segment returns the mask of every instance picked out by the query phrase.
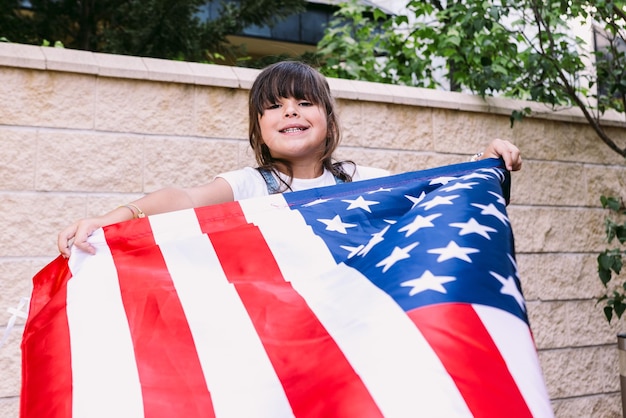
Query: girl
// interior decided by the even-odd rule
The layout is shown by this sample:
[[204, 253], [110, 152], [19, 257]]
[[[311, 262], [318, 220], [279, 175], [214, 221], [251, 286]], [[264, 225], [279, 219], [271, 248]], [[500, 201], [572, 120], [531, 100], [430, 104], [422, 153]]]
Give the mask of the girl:
[[[107, 225], [148, 215], [221, 203], [275, 193], [294, 191], [384, 176], [390, 173], [385, 170], [357, 165], [351, 162], [334, 162], [333, 153], [339, 144], [340, 130], [329, 87], [325, 77], [308, 65], [298, 62], [281, 62], [265, 68], [254, 82], [249, 95], [249, 140], [259, 167], [253, 168], [249, 167], [221, 174], [205, 185], [188, 188], [165, 188], [149, 194], [135, 201], [97, 217], [81, 219], [61, 231], [58, 236], [58, 248], [63, 256], [70, 257], [70, 240], [81, 250], [94, 254], [96, 249], [86, 241], [93, 231]], [[507, 170], [519, 170], [521, 166], [520, 151], [511, 142], [496, 139], [479, 155], [485, 158], [504, 158]]]

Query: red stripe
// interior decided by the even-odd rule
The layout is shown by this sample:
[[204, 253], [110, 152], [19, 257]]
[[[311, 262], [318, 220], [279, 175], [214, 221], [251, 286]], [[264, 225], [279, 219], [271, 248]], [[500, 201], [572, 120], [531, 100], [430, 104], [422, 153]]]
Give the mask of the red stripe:
[[[161, 418], [181, 417], [190, 418], [214, 416], [211, 397], [205, 381], [190, 329], [160, 249], [155, 244], [148, 219], [141, 219], [135, 223], [129, 231], [130, 223], [121, 224], [105, 230], [105, 235], [110, 246], [118, 274], [122, 298], [130, 328], [141, 385], [146, 418]], [[128, 237], [122, 241], [119, 237]]]
[[222, 204], [203, 207], [195, 209], [196, 216], [203, 232], [206, 233], [229, 230], [238, 226], [246, 225], [248, 223], [238, 202], [229, 202]]
[[463, 304], [441, 304], [412, 310], [408, 314], [433, 348], [457, 386], [473, 415], [481, 418], [520, 417], [533, 417], [529, 409], [496, 345], [471, 305]]
[[354, 371], [339, 348], [301, 296], [284, 279], [259, 229], [250, 224], [231, 231], [213, 232], [209, 235], [228, 280], [235, 285], [286, 393], [296, 417], [380, 417], [382, 414], [358, 375]]
[[20, 401], [20, 418], [72, 418], [72, 386], [71, 357], [69, 328], [66, 309], [67, 283], [71, 276], [66, 259], [59, 256], [36, 275], [33, 279], [33, 287], [28, 318], [25, 327], [22, 340], [22, 383]]

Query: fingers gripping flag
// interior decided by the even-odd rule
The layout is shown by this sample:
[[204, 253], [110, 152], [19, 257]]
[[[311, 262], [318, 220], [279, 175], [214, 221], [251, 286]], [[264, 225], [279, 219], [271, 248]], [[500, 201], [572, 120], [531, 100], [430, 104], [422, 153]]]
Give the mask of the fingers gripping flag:
[[90, 241], [98, 248], [95, 257], [75, 251], [68, 261], [59, 257], [35, 276], [31, 305], [23, 339], [21, 418], [121, 417], [545, 417], [553, 416], [529, 325], [516, 267], [512, 232], [506, 209], [509, 176], [494, 159], [369, 180], [159, 215], [109, 226], [96, 232]]

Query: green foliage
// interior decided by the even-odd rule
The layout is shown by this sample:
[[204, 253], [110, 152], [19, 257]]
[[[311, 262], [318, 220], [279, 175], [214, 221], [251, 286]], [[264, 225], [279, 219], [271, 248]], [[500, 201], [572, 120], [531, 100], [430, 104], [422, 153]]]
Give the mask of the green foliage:
[[523, 109], [517, 110], [513, 110], [510, 116], [510, 124], [511, 128], [513, 127], [515, 122], [518, 121], [522, 121], [524, 117], [530, 115], [532, 110], [528, 107], [524, 107]]
[[50, 47], [51, 46], [57, 48], [64, 48], [64, 46], [61, 41], [56, 41], [53, 43], [52, 43], [46, 39], [45, 38], [42, 42], [42, 46], [46, 47]]
[[324, 37], [317, 46], [323, 63], [320, 71], [326, 75], [332, 77], [396, 84], [414, 85], [433, 88], [438, 87], [431, 77], [415, 77], [416, 74], [432, 73], [431, 63], [416, 54], [416, 46], [408, 40], [402, 29], [407, 17], [403, 15], [389, 16], [379, 9], [354, 0], [348, 3], [342, 4], [327, 28]]
[[221, 10], [213, 20], [203, 20], [199, 17], [203, 7], [209, 4], [211, 0], [90, 0], [78, 2], [71, 0], [30, 0], [30, 10], [22, 9], [18, 0], [0, 0], [0, 34], [13, 42], [41, 45], [45, 39], [56, 39], [68, 48], [120, 54], [202, 62], [213, 62], [225, 58], [235, 59], [246, 53], [227, 43], [227, 36], [237, 33], [249, 25], [270, 25], [280, 19], [304, 9], [305, 0], [242, 0], [237, 3], [221, 3]]
[[623, 265], [623, 257], [626, 252], [623, 245], [626, 241], [626, 222], [620, 223], [616, 220], [626, 214], [626, 210], [622, 201], [613, 197], [601, 196], [601, 203], [603, 208], [607, 209], [609, 213], [605, 220], [605, 233], [608, 243], [611, 244], [616, 238], [620, 245], [605, 250], [597, 256], [598, 275], [606, 290], [605, 294], [598, 299], [598, 303], [604, 302], [603, 310], [606, 318], [610, 324], [614, 313], [619, 319], [626, 310], [626, 281], [620, 281], [618, 277], [620, 275]]
[[[324, 64], [322, 70], [327, 76], [469, 92], [482, 96], [501, 96], [544, 103], [555, 109], [574, 106], [579, 108], [600, 139], [616, 152], [626, 158], [626, 149], [618, 146], [600, 122], [602, 115], [610, 109], [624, 113], [626, 98], [626, 29], [626, 10], [624, 1], [594, 0], [462, 0], [442, 2], [438, 0], [409, 0], [404, 12], [389, 16], [377, 9], [350, 0], [343, 4], [330, 23], [325, 36], [318, 45]], [[571, 31], [572, 22], [591, 21], [606, 40], [607, 48], [596, 53], [593, 45], [587, 45]], [[515, 110], [511, 116], [511, 124], [530, 114], [529, 108]], [[597, 61], [595, 72], [584, 64]]]
[[[321, 53], [327, 57], [327, 65], [337, 72], [331, 75], [427, 87], [442, 87], [441, 82], [447, 80], [450, 90], [465, 90], [484, 96], [496, 93], [531, 99], [536, 98], [543, 91], [535, 87], [541, 82], [542, 75], [554, 70], [551, 66], [540, 62], [530, 49], [524, 47], [521, 29], [512, 29], [527, 24], [525, 19], [516, 19], [513, 15], [521, 6], [521, 1], [495, 2], [478, 1], [448, 2], [445, 7], [438, 1], [408, 1], [406, 14], [386, 16], [381, 10], [359, 4], [354, 0], [341, 5], [319, 46]], [[544, 65], [543, 71], [533, 71], [534, 77], [528, 80], [525, 70], [531, 65], [535, 67]], [[505, 27], [501, 21], [512, 21], [511, 27]], [[549, 102], [558, 102], [556, 98], [550, 98]], [[535, 88], [525, 86], [531, 83]]]

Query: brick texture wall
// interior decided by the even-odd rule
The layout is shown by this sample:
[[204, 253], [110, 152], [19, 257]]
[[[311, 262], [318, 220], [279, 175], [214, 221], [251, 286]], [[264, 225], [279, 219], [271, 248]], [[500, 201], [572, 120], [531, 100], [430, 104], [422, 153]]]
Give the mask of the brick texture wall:
[[[102, 213], [141, 195], [168, 185], [189, 186], [204, 183], [218, 173], [254, 163], [247, 142], [247, 91], [258, 71], [245, 69], [0, 43], [0, 258], [0, 332], [10, 317], [8, 310], [29, 294], [33, 275], [56, 256], [56, 235], [61, 228], [81, 217]], [[494, 99], [485, 101], [474, 96], [405, 87], [332, 79], [328, 80], [339, 104], [344, 137], [338, 156], [401, 173], [463, 161], [497, 137], [511, 140], [523, 150], [524, 169], [513, 174], [512, 197], [508, 210], [515, 234], [519, 269], [545, 378], [557, 417], [621, 417], [618, 356], [615, 334], [624, 328], [620, 322], [609, 327], [594, 300], [602, 289], [594, 266], [597, 253], [603, 249], [603, 211], [598, 203], [600, 194], [626, 194], [626, 172], [623, 159], [602, 144], [576, 111], [552, 112], [537, 104]], [[0, 353], [0, 417], [18, 417], [20, 381], [20, 339], [24, 321], [20, 319]], [[521, 106], [532, 106], [537, 116], [510, 127], [508, 114]], [[626, 145], [626, 126], [613, 119], [610, 130], [622, 147]]]

